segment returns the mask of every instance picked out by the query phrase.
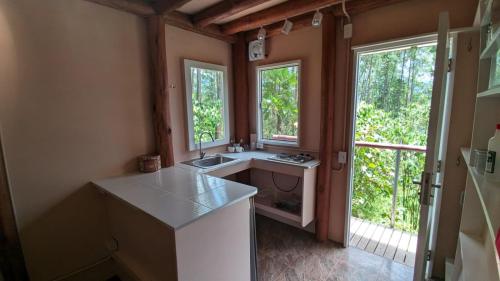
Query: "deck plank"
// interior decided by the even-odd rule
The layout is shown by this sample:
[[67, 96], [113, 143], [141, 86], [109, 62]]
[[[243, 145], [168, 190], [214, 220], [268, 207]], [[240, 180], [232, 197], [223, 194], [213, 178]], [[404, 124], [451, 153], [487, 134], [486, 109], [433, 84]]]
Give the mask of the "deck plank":
[[377, 226], [376, 224], [370, 223], [367, 229], [360, 240], [357, 246], [359, 248], [364, 250], [368, 244], [372, 237], [374, 233]]
[[351, 217], [350, 224], [350, 235], [349, 239], [351, 240], [359, 227], [360, 226], [362, 222], [361, 220], [354, 217]]
[[393, 232], [387, 248], [384, 254], [384, 256], [389, 258], [392, 259], [393, 259], [397, 249], [397, 247], [401, 238], [402, 233], [400, 230], [396, 230], [396, 228]]
[[364, 234], [369, 225], [370, 224], [366, 221], [362, 221], [361, 225], [359, 227], [351, 240], [351, 246], [357, 246], [359, 242]]
[[385, 228], [380, 239], [378, 244], [375, 249], [374, 254], [381, 256], [384, 256], [386, 250], [390, 240], [393, 232], [394, 232], [394, 230], [389, 228]]
[[368, 244], [365, 249], [365, 251], [367, 251], [373, 253], [375, 250], [381, 239], [385, 229], [386, 228], [380, 225], [377, 225], [375, 230]]
[[409, 266], [413, 267], [415, 262], [415, 258], [417, 245], [417, 238], [418, 238], [416, 234], [412, 234], [409, 244], [405, 259], [404, 263]]
[[403, 232], [401, 236], [401, 238], [397, 246], [396, 252], [393, 260], [399, 263], [404, 263], [405, 258], [409, 244], [411, 237], [411, 235], [407, 232]]

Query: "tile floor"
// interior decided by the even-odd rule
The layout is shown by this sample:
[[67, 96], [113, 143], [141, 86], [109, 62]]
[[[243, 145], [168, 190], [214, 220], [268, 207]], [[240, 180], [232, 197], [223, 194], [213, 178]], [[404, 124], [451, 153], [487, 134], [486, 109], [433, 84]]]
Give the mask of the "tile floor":
[[387, 258], [382, 257], [354, 248], [344, 248], [332, 242], [319, 243], [315, 241], [313, 234], [301, 230], [258, 215], [257, 220], [258, 262], [258, 269], [259, 281], [271, 281], [298, 280], [311, 281], [315, 280], [322, 281], [401, 281], [412, 280], [413, 268], [408, 266], [394, 262]]

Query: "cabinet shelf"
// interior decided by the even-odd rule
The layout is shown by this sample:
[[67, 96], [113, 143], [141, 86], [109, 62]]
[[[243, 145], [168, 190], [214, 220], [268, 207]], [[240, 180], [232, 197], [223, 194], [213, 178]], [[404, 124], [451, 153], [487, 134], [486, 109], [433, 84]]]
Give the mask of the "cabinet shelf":
[[500, 86], [495, 86], [497, 87], [494, 87], [485, 91], [478, 93], [477, 98], [496, 98], [500, 97]]
[[479, 237], [461, 232], [459, 234], [459, 240], [461, 255], [464, 280], [498, 280], [498, 262], [496, 265], [496, 269], [491, 267], [488, 258], [494, 249], [488, 248], [491, 243], [485, 243], [485, 241]]
[[471, 153], [470, 148], [462, 148], [461, 151], [467, 165], [468, 171], [471, 177], [478, 194], [481, 205], [482, 206], [488, 228], [489, 235], [491, 236], [493, 241], [495, 240], [496, 233], [500, 227], [500, 183], [496, 183], [490, 182], [486, 180], [484, 175], [479, 174], [471, 164], [470, 161], [470, 155]]

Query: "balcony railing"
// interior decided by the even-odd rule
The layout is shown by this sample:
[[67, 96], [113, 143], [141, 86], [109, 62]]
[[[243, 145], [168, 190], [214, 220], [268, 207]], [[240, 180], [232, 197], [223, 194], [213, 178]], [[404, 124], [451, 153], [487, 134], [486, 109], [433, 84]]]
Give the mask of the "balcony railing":
[[[366, 204], [383, 205], [379, 207], [371, 207], [375, 212], [379, 212], [377, 219], [379, 224], [384, 219], [383, 223], [391, 227], [395, 227], [397, 220], [397, 210], [400, 217], [398, 223], [404, 230], [411, 231], [415, 231], [418, 224], [418, 214], [419, 210], [418, 199], [418, 187], [412, 185], [411, 180], [417, 178], [423, 167], [423, 163], [426, 150], [426, 146], [421, 146], [398, 144], [378, 143], [359, 141], [355, 141], [355, 170], [354, 174], [355, 182], [355, 192], [371, 191], [372, 186], [363, 186], [366, 185], [372, 185], [382, 190], [373, 193], [365, 194], [354, 194], [354, 198], [365, 199], [360, 201]], [[392, 184], [392, 193], [389, 223], [387, 223], [386, 216], [387, 212], [379, 209], [383, 209], [387, 207], [385, 203], [388, 200], [380, 200], [375, 196], [382, 196], [388, 199], [386, 193]], [[400, 184], [403, 188], [403, 194], [398, 194]], [[371, 209], [367, 208], [363, 219], [371, 219], [365, 214]], [[394, 151], [394, 156], [389, 155], [389, 151]], [[361, 179], [356, 180], [356, 177], [366, 177]], [[392, 171], [389, 167], [393, 165]]]

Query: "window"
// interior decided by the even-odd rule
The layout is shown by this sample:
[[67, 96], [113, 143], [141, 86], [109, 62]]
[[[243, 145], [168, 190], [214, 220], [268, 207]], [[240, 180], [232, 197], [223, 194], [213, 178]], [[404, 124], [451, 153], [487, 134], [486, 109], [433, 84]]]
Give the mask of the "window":
[[189, 149], [193, 150], [197, 148], [201, 137], [202, 143], [204, 147], [210, 147], [227, 144], [229, 141], [229, 127], [227, 67], [225, 66], [211, 64], [188, 60], [184, 60], [186, 89], [187, 113], [189, 145]]
[[300, 98], [299, 94], [300, 88], [300, 61], [289, 62], [257, 67], [257, 104], [258, 118], [257, 122], [258, 126], [257, 130], [258, 140], [263, 143], [279, 145], [299, 146], [299, 106]]

